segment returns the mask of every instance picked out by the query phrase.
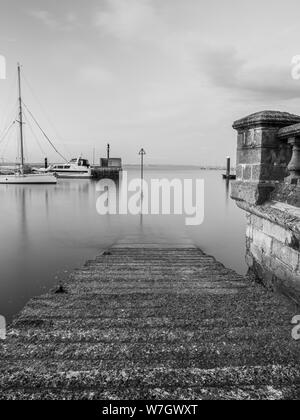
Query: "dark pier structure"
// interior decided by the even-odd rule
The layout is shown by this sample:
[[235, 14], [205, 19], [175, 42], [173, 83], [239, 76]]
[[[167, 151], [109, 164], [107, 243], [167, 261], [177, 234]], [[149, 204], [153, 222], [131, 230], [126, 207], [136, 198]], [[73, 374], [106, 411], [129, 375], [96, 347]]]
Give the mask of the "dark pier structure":
[[236, 175], [231, 173], [231, 161], [230, 157], [227, 157], [227, 163], [226, 170], [226, 174], [223, 174], [223, 179], [230, 180], [236, 180]]
[[105, 158], [101, 158], [100, 161], [100, 166], [96, 166], [94, 165], [92, 166], [92, 170], [93, 178], [98, 179], [102, 179], [106, 178], [115, 180], [119, 180], [120, 176], [120, 172], [122, 172], [122, 159], [120, 158], [111, 158], [110, 155], [110, 144], [108, 144], [107, 147], [107, 157]]

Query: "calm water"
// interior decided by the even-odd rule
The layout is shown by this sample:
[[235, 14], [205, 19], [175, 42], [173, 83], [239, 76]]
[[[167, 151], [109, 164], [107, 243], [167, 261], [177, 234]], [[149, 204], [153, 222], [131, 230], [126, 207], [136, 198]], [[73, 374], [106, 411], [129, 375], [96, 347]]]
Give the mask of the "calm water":
[[[67, 277], [71, 270], [82, 265], [86, 260], [95, 256], [118, 240], [130, 235], [137, 235], [142, 231], [154, 241], [156, 237], [177, 244], [187, 237], [204, 251], [213, 255], [227, 266], [243, 274], [246, 272], [245, 257], [245, 215], [229, 197], [230, 193], [219, 171], [200, 171], [192, 170], [146, 171], [145, 178], [181, 178], [201, 178], [205, 180], [205, 222], [199, 227], [186, 227], [182, 216], [143, 216], [143, 225], [139, 216], [99, 216], [96, 210], [96, 202], [98, 195], [95, 182], [84, 180], [61, 181], [55, 186], [0, 186], [1, 207], [0, 212], [1, 221], [0, 260], [0, 313], [9, 319], [20, 310], [31, 297], [41, 294]], [[130, 170], [128, 174], [129, 178], [139, 177], [138, 171]]]

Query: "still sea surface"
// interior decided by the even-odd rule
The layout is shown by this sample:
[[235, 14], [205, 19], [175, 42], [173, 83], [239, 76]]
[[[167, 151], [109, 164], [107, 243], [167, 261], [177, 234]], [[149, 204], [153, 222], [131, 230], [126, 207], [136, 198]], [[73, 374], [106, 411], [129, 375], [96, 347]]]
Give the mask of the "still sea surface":
[[[100, 216], [95, 206], [100, 193], [96, 191], [97, 182], [88, 180], [59, 180], [56, 186], [10, 186], [0, 185], [0, 314], [5, 316], [9, 322], [15, 314], [17, 314], [31, 297], [39, 295], [66, 280], [70, 271], [83, 265], [86, 260], [91, 259], [118, 241], [133, 237], [138, 238], [141, 233], [152, 243], [156, 240], [175, 244], [186, 243], [187, 239], [207, 253], [214, 256], [225, 265], [242, 274], [246, 274], [245, 249], [246, 215], [239, 209], [230, 197], [230, 185], [223, 180], [221, 171], [173, 168], [166, 170], [156, 168], [145, 170], [145, 180], [158, 179], [203, 179], [205, 183], [205, 219], [202, 225], [189, 227], [185, 226], [185, 216], [144, 216], [142, 220], [140, 216]], [[139, 170], [132, 169], [128, 171], [128, 179], [139, 178]]]

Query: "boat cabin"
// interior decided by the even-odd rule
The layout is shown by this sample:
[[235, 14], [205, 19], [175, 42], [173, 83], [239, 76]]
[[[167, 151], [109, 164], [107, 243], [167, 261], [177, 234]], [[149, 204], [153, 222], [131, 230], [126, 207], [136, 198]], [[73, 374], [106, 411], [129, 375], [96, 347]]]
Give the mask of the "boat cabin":
[[70, 164], [74, 164], [78, 166], [90, 167], [89, 161], [86, 159], [81, 158], [77, 159], [75, 158], [70, 161]]

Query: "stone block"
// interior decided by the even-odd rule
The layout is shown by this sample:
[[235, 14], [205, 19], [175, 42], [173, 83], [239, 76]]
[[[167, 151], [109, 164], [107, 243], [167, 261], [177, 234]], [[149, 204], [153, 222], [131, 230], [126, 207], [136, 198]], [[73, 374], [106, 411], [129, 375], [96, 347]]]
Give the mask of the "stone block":
[[261, 164], [257, 164], [259, 165], [253, 165], [252, 176], [252, 180], [255, 181], [260, 181], [261, 175], [261, 171], [262, 169]]
[[262, 218], [255, 215], [251, 215], [251, 219], [250, 222], [254, 229], [261, 231], [263, 230], [264, 223], [266, 221]]
[[271, 222], [265, 219], [260, 218], [262, 227], [260, 228], [264, 232], [263, 233], [269, 236], [274, 238], [283, 245], [287, 245], [288, 247], [292, 243], [293, 233], [289, 230], [285, 229], [279, 225]]
[[274, 147], [278, 147], [278, 138], [277, 140], [278, 128], [270, 127], [267, 128], [260, 127], [256, 128], [252, 128], [238, 131], [238, 148], [251, 148]]
[[272, 249], [273, 238], [267, 235], [263, 232], [254, 228], [253, 229], [253, 244], [261, 250], [264, 254], [271, 255], [273, 247]]
[[249, 252], [247, 256], [247, 261], [249, 264], [249, 272], [255, 275], [256, 279], [266, 286], [268, 288], [272, 290], [287, 296], [290, 299], [299, 303], [300, 299], [300, 277], [297, 273], [291, 272], [287, 266], [278, 260], [270, 258], [263, 261], [258, 260]]
[[251, 181], [252, 177], [252, 165], [243, 165], [243, 175], [242, 179], [245, 181]]
[[248, 223], [246, 230], [246, 238], [252, 241], [253, 239], [253, 225], [249, 224]]
[[281, 184], [276, 186], [276, 190], [275, 188], [273, 195], [272, 193], [271, 199], [275, 201], [280, 201], [284, 202], [288, 204], [299, 208], [300, 206], [300, 184], [296, 185], [292, 185], [289, 183], [283, 183]]
[[242, 165], [238, 165], [236, 169], [236, 175], [238, 180], [242, 180], [243, 176], [243, 167]]
[[236, 199], [238, 206], [240, 202], [244, 202], [251, 205], [261, 205], [265, 203], [269, 198], [271, 194], [275, 189], [275, 185], [271, 183], [263, 183], [263, 184], [256, 182], [249, 181], [249, 182], [237, 180], [239, 181], [232, 183], [232, 194], [231, 196], [235, 201]]
[[238, 151], [237, 163], [240, 164], [260, 164], [262, 156], [262, 149], [260, 148], [239, 148]]
[[272, 128], [270, 127], [266, 129], [262, 129], [261, 134], [261, 141], [260, 145], [264, 147], [270, 148], [274, 148], [278, 147], [278, 140], [277, 136], [278, 132], [278, 128]]
[[262, 264], [263, 258], [264, 257], [261, 249], [258, 247], [252, 242], [249, 247], [247, 247], [248, 254], [249, 252], [253, 258], [261, 264]]
[[277, 144], [273, 147], [272, 148], [268, 147], [263, 147], [261, 150], [261, 161], [266, 164], [278, 165], [282, 165], [285, 166], [290, 160], [292, 156], [292, 148], [286, 143], [280, 143], [277, 139]]
[[299, 260], [300, 256], [299, 252], [295, 251], [295, 250], [279, 241], [274, 239], [273, 242], [272, 251], [273, 257], [279, 260], [288, 267], [291, 271], [296, 272], [299, 270]]

